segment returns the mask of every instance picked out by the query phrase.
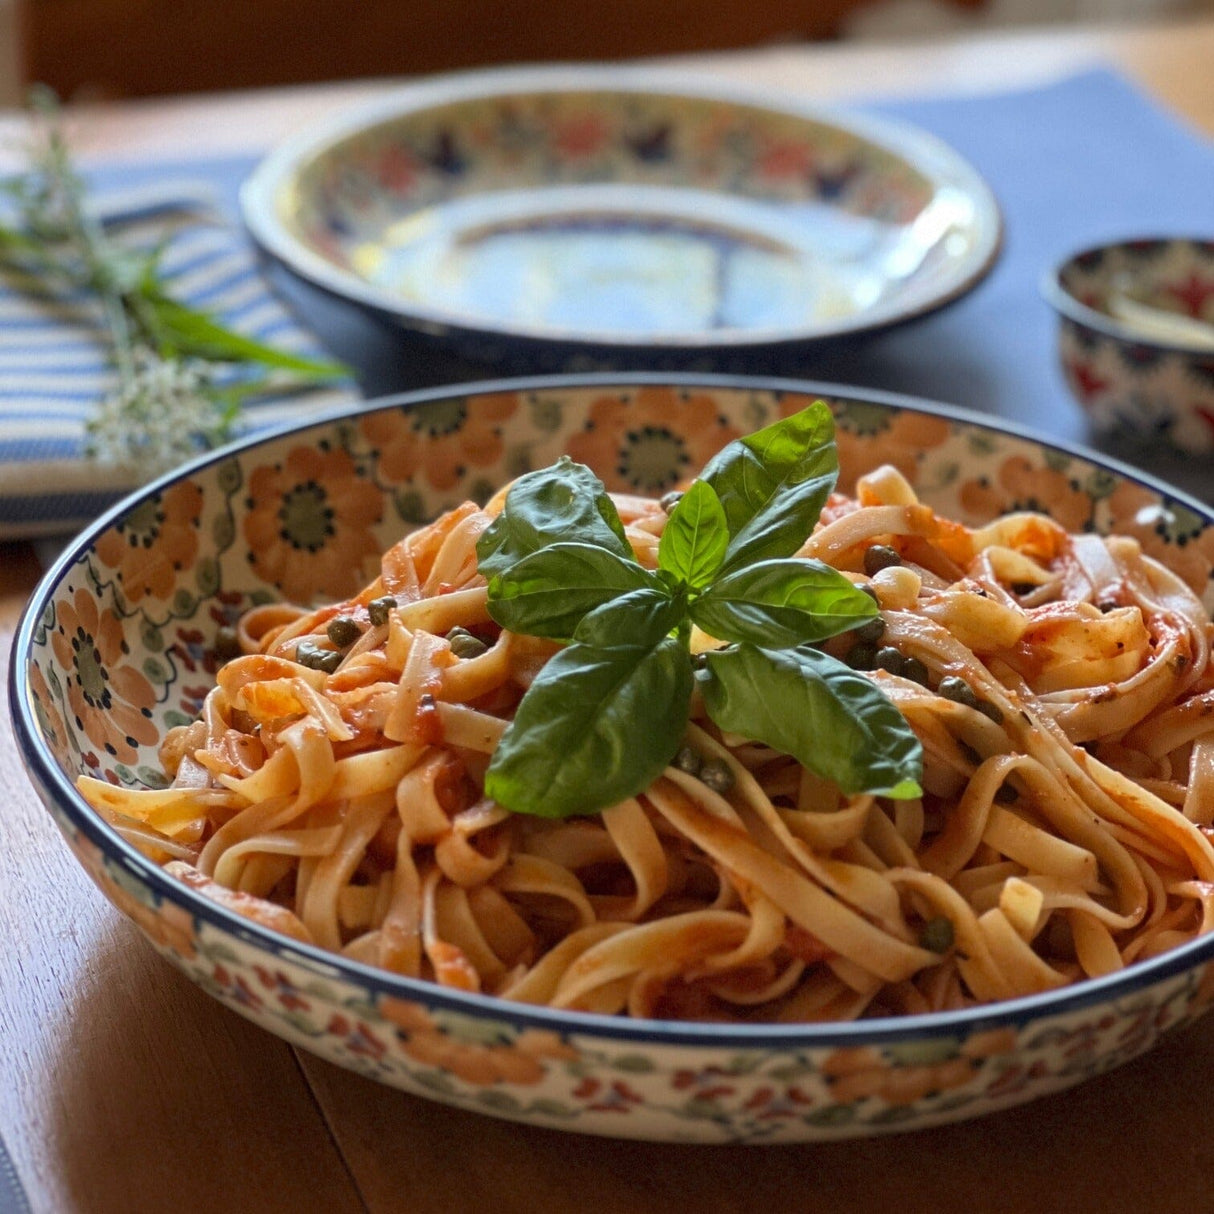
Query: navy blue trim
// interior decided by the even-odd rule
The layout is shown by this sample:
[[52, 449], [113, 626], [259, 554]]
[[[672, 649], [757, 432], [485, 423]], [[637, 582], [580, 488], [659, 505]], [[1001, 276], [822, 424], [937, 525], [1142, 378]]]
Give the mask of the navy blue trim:
[[1112, 471], [1193, 512], [1208, 525], [1214, 525], [1214, 509], [1136, 469], [1073, 444], [1043, 440], [1022, 427], [964, 410], [893, 393], [783, 378], [633, 372], [504, 379], [395, 395], [355, 408], [339, 407], [303, 422], [285, 424], [196, 459], [121, 501], [64, 550], [40, 583], [19, 622], [13, 646], [8, 691], [16, 741], [42, 799], [59, 807], [85, 838], [135, 874], [157, 894], [204, 921], [261, 949], [295, 959], [322, 974], [335, 974], [371, 992], [513, 1025], [641, 1043], [780, 1050], [890, 1043], [912, 1038], [953, 1037], [988, 1028], [1011, 1026], [1120, 999], [1214, 959], [1214, 932], [1110, 975], [1038, 995], [952, 1012], [873, 1019], [842, 1024], [740, 1025], [635, 1020], [530, 1007], [489, 996], [452, 991], [427, 982], [395, 976], [309, 945], [299, 944], [239, 916], [176, 881], [113, 832], [77, 792], [41, 740], [25, 674], [36, 626], [57, 585], [103, 532], [148, 495], [163, 492], [169, 485], [268, 441], [381, 408], [408, 408], [453, 396], [466, 397], [494, 393], [647, 385], [793, 393], [910, 409], [1032, 442]]

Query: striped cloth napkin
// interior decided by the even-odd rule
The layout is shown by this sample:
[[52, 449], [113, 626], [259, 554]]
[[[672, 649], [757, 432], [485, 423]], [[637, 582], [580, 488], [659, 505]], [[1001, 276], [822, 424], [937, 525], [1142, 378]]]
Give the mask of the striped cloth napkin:
[[[108, 337], [97, 303], [86, 295], [68, 296], [32, 277], [0, 267], [0, 540], [63, 534], [77, 529], [138, 483], [132, 475], [84, 456], [85, 423], [96, 404], [116, 385], [116, 375], [110, 363]], [[94, 192], [90, 202], [117, 241], [148, 250], [168, 237], [161, 264], [170, 296], [208, 312], [232, 329], [282, 349], [318, 357], [327, 357], [315, 340], [301, 329], [263, 280], [251, 245], [232, 215], [223, 191], [207, 178], [152, 179], [129, 187]], [[244, 429], [256, 429], [301, 416], [354, 397], [352, 385], [342, 384], [246, 404]]]

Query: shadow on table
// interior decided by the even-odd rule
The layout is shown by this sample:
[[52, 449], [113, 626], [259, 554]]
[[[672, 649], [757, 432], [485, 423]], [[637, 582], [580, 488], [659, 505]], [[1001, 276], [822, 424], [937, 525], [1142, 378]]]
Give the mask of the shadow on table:
[[196, 1214], [256, 1212], [359, 1211], [363, 1209], [318, 1114], [289, 1046], [221, 1007], [153, 951], [126, 922], [115, 922], [114, 930], [99, 934], [87, 985], [73, 991], [54, 1043], [52, 1124], [44, 1129], [56, 1182], [45, 1187], [71, 1197], [61, 1210], [91, 1214], [148, 1214], [173, 1210]]
[[[309, 329], [325, 335], [326, 344], [336, 356], [354, 368], [368, 399], [418, 388], [523, 375], [554, 373], [558, 367], [513, 368], [493, 360], [457, 356], [443, 340], [409, 332], [385, 316], [355, 306], [296, 278], [282, 267], [263, 261], [262, 267], [272, 285]], [[811, 379], [938, 399], [941, 381], [953, 385], [954, 399], [980, 402], [994, 398], [978, 353], [939, 334], [932, 343], [932, 357], [920, 365], [908, 364], [904, 355], [891, 348], [884, 334], [818, 343], [776, 355], [729, 357], [722, 352], [695, 358], [687, 370]], [[576, 358], [568, 371], [664, 370], [652, 356], [624, 354], [616, 366], [592, 356]]]
[[306, 1057], [303, 1065], [371, 1211], [382, 1214], [395, 1210], [394, 1196], [408, 1191], [410, 1214], [446, 1214], [490, 1210], [497, 1214], [568, 1210], [584, 1214], [679, 1212], [807, 1211], [816, 1214], [937, 1214], [948, 1209], [987, 1214], [1065, 1211], [1106, 1214], [1211, 1208], [1214, 1139], [1193, 1122], [1194, 1110], [1205, 1109], [1214, 1072], [1214, 1017], [1205, 1026], [1182, 1031], [1143, 1058], [1074, 1090], [977, 1121], [888, 1137], [797, 1146], [695, 1146], [607, 1140], [515, 1125], [405, 1096]]

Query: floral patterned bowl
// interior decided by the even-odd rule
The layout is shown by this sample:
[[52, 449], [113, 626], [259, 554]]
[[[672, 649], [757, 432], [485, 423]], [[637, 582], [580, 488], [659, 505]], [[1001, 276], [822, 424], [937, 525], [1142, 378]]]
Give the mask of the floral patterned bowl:
[[1208, 456], [1214, 449], [1214, 241], [1191, 239], [1139, 239], [1090, 248], [1071, 257], [1047, 277], [1042, 290], [1060, 316], [1059, 349], [1063, 371], [1073, 394], [1089, 415], [1095, 432], [1132, 448]]
[[10, 691], [19, 743], [35, 784], [72, 850], [106, 897], [136, 922], [161, 953], [222, 1003], [291, 1042], [386, 1084], [490, 1114], [592, 1133], [673, 1140], [764, 1142], [830, 1138], [921, 1126], [997, 1110], [1070, 1085], [1132, 1058], [1214, 999], [1214, 934], [1112, 976], [1013, 1002], [954, 1013], [833, 1025], [734, 1026], [637, 1021], [533, 1008], [391, 976], [281, 937], [200, 897], [121, 841], [76, 793], [73, 782], [82, 772], [122, 784], [161, 785], [156, 745], [166, 729], [195, 717], [214, 675], [216, 631], [254, 602], [345, 595], [363, 582], [360, 566], [412, 525], [469, 496], [482, 499], [506, 479], [567, 452], [593, 466], [613, 488], [661, 494], [727, 442], [823, 396], [836, 412], [843, 485], [878, 463], [894, 462], [932, 506], [973, 524], [1019, 506], [1046, 509], [1068, 528], [1129, 532], [1214, 602], [1214, 513], [1120, 467], [948, 410], [876, 393], [786, 381], [617, 374], [510, 382], [415, 394], [232, 446], [169, 475], [120, 504], [72, 544], [45, 578], [18, 629]]
[[649, 69], [567, 67], [498, 71], [441, 78], [415, 86], [297, 137], [269, 156], [246, 184], [241, 198], [248, 228], [269, 254], [312, 283], [443, 343], [448, 351], [480, 365], [531, 371], [638, 365], [720, 367], [801, 349], [807, 341], [869, 330], [930, 311], [967, 291], [991, 267], [1000, 239], [999, 211], [985, 183], [956, 153], [925, 133], [886, 121], [824, 115], [786, 98], [762, 97]]

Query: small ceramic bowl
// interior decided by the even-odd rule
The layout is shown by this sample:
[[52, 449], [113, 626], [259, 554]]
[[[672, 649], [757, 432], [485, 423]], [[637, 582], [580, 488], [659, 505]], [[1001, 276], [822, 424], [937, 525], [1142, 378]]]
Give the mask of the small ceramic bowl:
[[1059, 315], [1059, 351], [1064, 375], [1077, 400], [1089, 415], [1095, 433], [1128, 446], [1177, 454], [1207, 455], [1214, 451], [1214, 240], [1169, 238], [1132, 240], [1089, 248], [1071, 257], [1046, 278], [1042, 290]]
[[886, 120], [827, 114], [790, 99], [745, 92], [652, 69], [559, 67], [497, 71], [439, 78], [401, 91], [291, 140], [268, 157], [242, 189], [243, 214], [254, 238], [271, 256], [314, 285], [443, 343], [460, 358], [501, 370], [571, 370], [642, 365], [716, 369], [800, 349], [808, 342], [867, 331], [926, 313], [972, 288], [993, 263], [1000, 239], [999, 211], [985, 182], [954, 151], [924, 132]]
[[10, 689], [17, 739], [35, 784], [76, 856], [107, 898], [134, 921], [162, 954], [223, 1004], [294, 1044], [383, 1083], [473, 1110], [556, 1128], [656, 1140], [790, 1142], [914, 1128], [994, 1111], [1076, 1083], [1143, 1052], [1214, 999], [1214, 934], [1109, 976], [1025, 999], [951, 1013], [835, 1024], [724, 1025], [633, 1020], [529, 1007], [394, 976], [280, 936], [198, 895], [122, 841], [78, 795], [73, 782], [83, 773], [121, 784], [162, 785], [157, 747], [167, 729], [196, 717], [216, 672], [216, 632], [255, 602], [342, 597], [355, 589], [360, 565], [419, 522], [468, 497], [482, 499], [511, 477], [567, 452], [592, 466], [613, 489], [659, 495], [698, 468], [725, 443], [824, 397], [836, 412], [842, 488], [879, 463], [896, 463], [930, 506], [973, 525], [1031, 501], [1070, 529], [1127, 532], [1214, 600], [1214, 512], [1110, 462], [922, 402], [831, 386], [772, 380], [618, 375], [509, 382], [414, 394], [229, 447], [161, 479], [110, 511], [66, 550], [36, 592], [17, 632]]

